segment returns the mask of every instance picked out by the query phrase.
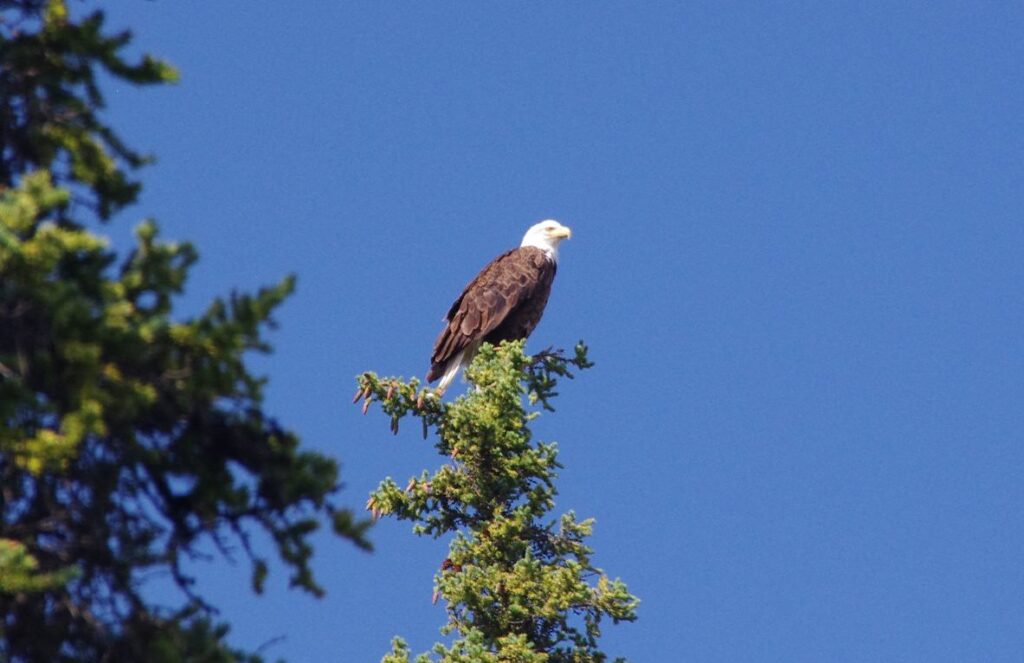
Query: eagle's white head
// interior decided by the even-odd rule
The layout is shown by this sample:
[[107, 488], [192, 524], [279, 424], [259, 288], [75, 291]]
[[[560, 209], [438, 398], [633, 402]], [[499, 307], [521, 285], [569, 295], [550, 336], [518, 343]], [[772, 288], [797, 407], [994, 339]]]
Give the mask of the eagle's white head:
[[552, 260], [557, 261], [558, 257], [558, 246], [561, 240], [571, 238], [571, 229], [554, 220], [549, 219], [540, 222], [530, 227], [522, 239], [521, 247], [534, 247], [543, 250]]

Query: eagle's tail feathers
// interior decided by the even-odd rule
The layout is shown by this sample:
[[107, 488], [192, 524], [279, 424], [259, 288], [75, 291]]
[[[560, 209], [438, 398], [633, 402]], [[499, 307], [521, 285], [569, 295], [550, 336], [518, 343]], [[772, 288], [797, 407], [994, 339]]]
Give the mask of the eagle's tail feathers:
[[470, 365], [480, 345], [480, 341], [475, 341], [452, 357], [444, 367], [444, 371], [437, 389], [443, 393], [458, 374], [461, 369]]

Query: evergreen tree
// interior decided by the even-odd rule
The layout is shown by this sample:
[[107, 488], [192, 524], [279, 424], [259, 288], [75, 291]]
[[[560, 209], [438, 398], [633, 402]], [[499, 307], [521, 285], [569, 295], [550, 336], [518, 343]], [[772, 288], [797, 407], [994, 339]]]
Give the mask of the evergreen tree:
[[[269, 567], [263, 553], [249, 543], [254, 531], [267, 532], [291, 575], [290, 585], [320, 594], [310, 570], [310, 535], [326, 518], [338, 533], [363, 547], [366, 524], [332, 502], [340, 482], [335, 461], [301, 449], [297, 437], [263, 411], [263, 379], [248, 372], [245, 353], [270, 351], [264, 337], [273, 312], [295, 285], [290, 277], [272, 287], [213, 301], [202, 315], [185, 320], [173, 315], [172, 300], [182, 291], [197, 254], [191, 244], [162, 242], [152, 221], [139, 225], [135, 250], [118, 257], [90, 227], [133, 202], [140, 186], [129, 173], [147, 160], [127, 147], [102, 120], [103, 97], [97, 82], [100, 72], [138, 85], [173, 82], [175, 70], [147, 56], [133, 64], [122, 55], [131, 35], [107, 32], [101, 11], [73, 20], [62, 0], [5, 0], [0, 3], [0, 589], [0, 661], [254, 661], [258, 658], [225, 645], [226, 625], [215, 625], [185, 566], [211, 544], [225, 555], [239, 553], [250, 560], [254, 590], [261, 590]], [[178, 606], [154, 606], [142, 594], [142, 576], [168, 573], [183, 592]]]
[[[367, 506], [374, 517], [389, 516], [415, 523], [414, 533], [434, 537], [451, 536], [450, 552], [435, 576], [435, 597], [447, 602], [447, 621], [441, 633], [458, 635], [449, 646], [442, 644], [414, 659], [419, 663], [436, 660], [447, 663], [507, 662], [536, 663], [595, 663], [608, 660], [597, 646], [602, 620], [632, 621], [638, 601], [620, 580], [611, 580], [593, 564], [585, 541], [592, 531], [593, 520], [578, 520], [571, 511], [552, 521], [558, 464], [556, 444], [533, 441], [528, 423], [539, 414], [524, 403], [550, 410], [559, 377], [571, 377], [570, 368], [589, 368], [585, 346], [580, 342], [573, 357], [547, 352], [532, 358], [524, 355], [522, 342], [510, 342], [495, 348], [485, 343], [467, 373], [471, 391], [448, 405], [414, 379], [409, 382], [367, 374], [360, 377], [356, 400], [363, 399], [364, 412], [372, 402], [379, 402], [395, 432], [404, 416], [420, 418], [425, 438], [431, 430], [437, 433], [436, 449], [446, 461], [439, 469], [410, 478], [403, 488], [389, 477], [371, 495]], [[397, 637], [383, 663], [407, 663], [410, 659], [409, 648]]]

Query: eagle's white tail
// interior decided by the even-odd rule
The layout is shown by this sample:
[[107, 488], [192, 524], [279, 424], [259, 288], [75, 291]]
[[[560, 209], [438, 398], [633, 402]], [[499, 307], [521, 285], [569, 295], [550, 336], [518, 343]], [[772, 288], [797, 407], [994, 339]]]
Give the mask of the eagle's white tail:
[[480, 341], [476, 341], [455, 355], [448, 363], [438, 385], [438, 390], [443, 393], [458, 374], [461, 369], [469, 366], [477, 351], [479, 349]]

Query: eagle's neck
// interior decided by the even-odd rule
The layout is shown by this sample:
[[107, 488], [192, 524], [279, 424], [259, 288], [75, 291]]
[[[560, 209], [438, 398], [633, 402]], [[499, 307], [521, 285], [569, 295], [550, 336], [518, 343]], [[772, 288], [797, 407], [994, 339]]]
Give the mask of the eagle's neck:
[[527, 235], [523, 240], [521, 244], [521, 248], [526, 247], [541, 249], [550, 260], [557, 264], [558, 258], [558, 253], [557, 246], [544, 238], [538, 238]]

